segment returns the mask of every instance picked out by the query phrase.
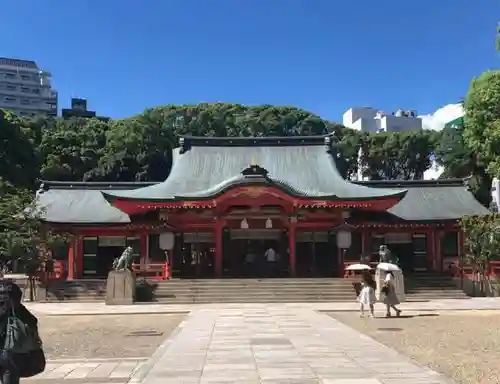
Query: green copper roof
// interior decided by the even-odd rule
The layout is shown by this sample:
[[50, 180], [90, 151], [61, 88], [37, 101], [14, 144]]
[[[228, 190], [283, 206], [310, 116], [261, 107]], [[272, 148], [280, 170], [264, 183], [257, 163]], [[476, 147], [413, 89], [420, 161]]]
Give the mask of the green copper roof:
[[[354, 183], [370, 188], [398, 189], [402, 188], [408, 191], [406, 195], [401, 201], [388, 211], [403, 220], [416, 221], [456, 220], [465, 215], [480, 215], [489, 214], [488, 210], [479, 203], [463, 184], [463, 180], [401, 181], [362, 181]], [[40, 205], [46, 207], [45, 218], [48, 222], [60, 223], [83, 224], [99, 224], [126, 223], [130, 222], [130, 217], [114, 207], [103, 197], [102, 193], [119, 193], [125, 191], [149, 186], [158, 185], [158, 183], [91, 183], [53, 182], [44, 182], [45, 187], [42, 193], [38, 193]]]
[[451, 179], [449, 180], [432, 180], [426, 181], [422, 180], [402, 181], [370, 181], [356, 182], [361, 185], [370, 186], [381, 188], [404, 188], [408, 191], [405, 197], [398, 203], [387, 211], [403, 220], [416, 221], [455, 220], [467, 215], [484, 215], [490, 213], [487, 209], [477, 201], [472, 193], [468, 191], [462, 179]]
[[[235, 138], [200, 138], [188, 137], [181, 139], [181, 147], [174, 151], [174, 162], [170, 175], [164, 182], [142, 188], [126, 191], [105, 192], [106, 197], [155, 201], [168, 200], [193, 200], [213, 197], [236, 185], [249, 184], [268, 184], [284, 190], [291, 195], [304, 198], [340, 199], [351, 200], [374, 199], [392, 196], [403, 197], [405, 193], [403, 189], [371, 188], [347, 182], [338, 172], [331, 154], [330, 136], [317, 136], [313, 137]], [[246, 178], [241, 172], [255, 164], [267, 171], [266, 177], [259, 180]]]

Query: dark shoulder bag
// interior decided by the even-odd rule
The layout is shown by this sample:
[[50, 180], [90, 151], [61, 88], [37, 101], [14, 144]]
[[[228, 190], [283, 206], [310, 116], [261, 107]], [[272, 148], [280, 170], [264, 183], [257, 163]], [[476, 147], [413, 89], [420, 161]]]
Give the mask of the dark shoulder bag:
[[19, 317], [13, 308], [8, 316], [5, 333], [5, 340], [3, 352], [5, 354], [11, 365], [10, 369], [17, 373], [21, 378], [31, 377], [45, 371], [46, 361], [41, 340], [39, 336], [37, 324], [29, 324]]

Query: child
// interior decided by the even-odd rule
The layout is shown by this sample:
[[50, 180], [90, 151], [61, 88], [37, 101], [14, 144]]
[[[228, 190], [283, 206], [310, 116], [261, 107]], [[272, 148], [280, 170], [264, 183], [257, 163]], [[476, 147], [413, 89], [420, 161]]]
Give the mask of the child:
[[369, 317], [374, 317], [374, 305], [376, 301], [375, 290], [376, 283], [369, 271], [365, 271], [362, 276], [362, 288], [360, 293], [358, 297], [358, 302], [360, 303], [361, 317], [364, 317], [364, 309], [366, 305], [369, 305], [370, 313]]

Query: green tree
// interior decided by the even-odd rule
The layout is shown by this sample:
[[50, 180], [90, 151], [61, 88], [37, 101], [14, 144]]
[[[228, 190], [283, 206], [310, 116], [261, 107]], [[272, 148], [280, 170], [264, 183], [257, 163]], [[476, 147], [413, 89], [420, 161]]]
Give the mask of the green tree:
[[336, 151], [333, 154], [336, 165], [339, 172], [345, 179], [351, 179], [358, 173], [358, 157], [361, 146], [362, 138], [362, 134], [358, 131], [350, 129], [338, 124], [331, 124], [328, 130], [335, 134], [335, 147]]
[[465, 145], [463, 135], [464, 127], [460, 126], [456, 128], [445, 128], [440, 132], [440, 136], [436, 146], [435, 153], [437, 163], [445, 168], [440, 178], [469, 178], [468, 184], [472, 192], [478, 200], [486, 207], [490, 205], [491, 199], [491, 189], [492, 179], [486, 170], [486, 168], [478, 159], [475, 153]]
[[29, 277], [30, 287], [30, 299], [34, 300], [33, 279], [48, 250], [68, 241], [68, 233], [58, 232], [45, 225], [43, 219], [45, 211], [39, 204], [35, 196], [26, 189], [16, 188], [11, 184], [0, 179], [0, 254], [3, 261], [16, 260], [23, 266]]
[[143, 114], [130, 119], [112, 121], [106, 136], [107, 145], [102, 157], [99, 162], [98, 172], [101, 178], [108, 180], [131, 181], [164, 181], [169, 174], [172, 164], [172, 150], [178, 141], [173, 128], [175, 121], [170, 114], [159, 108], [154, 109], [146, 110]]
[[41, 132], [39, 151], [42, 163], [40, 171], [41, 178], [48, 180], [77, 181], [98, 179], [97, 166], [106, 146], [106, 132], [108, 128], [108, 123], [95, 119], [74, 118], [67, 120], [59, 118], [52, 121], [46, 121], [47, 125]]
[[361, 159], [364, 169], [363, 174], [373, 180], [395, 180], [399, 179], [406, 180], [421, 179], [425, 171], [430, 168], [432, 164], [431, 159], [436, 140], [434, 132], [428, 131], [417, 131], [419, 132], [397, 133], [386, 133], [368, 134], [363, 137], [361, 145], [363, 152]]
[[34, 141], [29, 128], [24, 125], [24, 121], [6, 110], [0, 110], [0, 144], [0, 174], [0, 178], [13, 184], [24, 187], [32, 187], [38, 172], [37, 156], [36, 155]]
[[463, 134], [465, 144], [472, 152], [476, 154], [477, 160], [480, 164], [484, 164], [491, 177], [496, 177], [500, 176], [500, 71], [490, 71], [484, 73], [479, 77], [472, 80], [464, 103], [465, 111], [464, 122], [465, 126]]
[[490, 262], [493, 260], [498, 259], [499, 255], [500, 239], [500, 215], [496, 214], [481, 216], [467, 216], [462, 218], [460, 222], [461, 227], [464, 232], [464, 253], [462, 263], [463, 264], [472, 266], [474, 275], [478, 277], [481, 285], [481, 291], [484, 292], [484, 282], [488, 279]]

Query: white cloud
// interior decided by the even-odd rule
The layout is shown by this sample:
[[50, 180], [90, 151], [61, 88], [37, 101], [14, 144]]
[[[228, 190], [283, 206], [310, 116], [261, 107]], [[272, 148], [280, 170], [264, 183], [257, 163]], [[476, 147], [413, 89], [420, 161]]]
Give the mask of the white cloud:
[[464, 115], [464, 111], [461, 104], [449, 104], [441, 108], [440, 108], [433, 113], [432, 114], [419, 116], [422, 120], [423, 128], [425, 129], [438, 131], [443, 129], [445, 124], [455, 119]]

